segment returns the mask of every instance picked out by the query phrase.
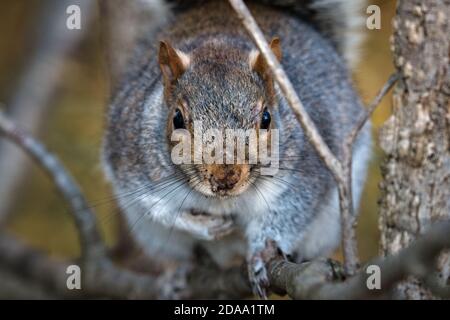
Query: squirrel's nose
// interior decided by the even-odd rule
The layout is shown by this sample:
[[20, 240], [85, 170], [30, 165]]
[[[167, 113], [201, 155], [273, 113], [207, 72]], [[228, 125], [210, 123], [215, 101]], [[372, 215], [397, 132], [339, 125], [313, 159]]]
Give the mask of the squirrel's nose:
[[211, 181], [213, 185], [218, 191], [225, 190], [231, 190], [239, 181], [241, 177], [241, 170], [236, 166], [225, 166], [227, 165], [218, 167], [212, 174], [211, 177]]

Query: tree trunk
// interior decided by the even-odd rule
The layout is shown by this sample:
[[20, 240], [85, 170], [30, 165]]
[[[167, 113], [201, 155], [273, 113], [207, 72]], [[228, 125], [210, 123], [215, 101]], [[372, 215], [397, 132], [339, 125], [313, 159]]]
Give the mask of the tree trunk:
[[[450, 88], [449, 52], [450, 46], [450, 0], [399, 0], [397, 6], [397, 14], [393, 21], [394, 31], [392, 42], [395, 64], [401, 76], [393, 96], [393, 114], [380, 131], [380, 144], [386, 155], [382, 168], [383, 181], [381, 185], [382, 194], [380, 204], [381, 253], [385, 255], [394, 254], [406, 246], [419, 234], [423, 233], [432, 222], [450, 218], [450, 106], [449, 102]], [[417, 299], [432, 298], [431, 294], [421, 287], [420, 283], [414, 279], [408, 279], [398, 285], [395, 292], [396, 298]], [[439, 260], [441, 281], [446, 284], [449, 280], [450, 254], [446, 252]]]

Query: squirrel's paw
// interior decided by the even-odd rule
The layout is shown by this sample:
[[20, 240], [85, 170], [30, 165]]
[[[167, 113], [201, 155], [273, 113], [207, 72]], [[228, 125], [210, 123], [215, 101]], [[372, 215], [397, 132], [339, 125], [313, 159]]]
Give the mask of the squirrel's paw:
[[247, 262], [248, 264], [248, 268], [249, 280], [254, 294], [260, 298], [267, 299], [268, 290], [270, 286], [270, 283], [266, 266], [269, 261], [280, 255], [281, 251], [279, 250], [275, 241], [271, 240], [266, 240], [265, 247], [257, 251], [251, 255]]
[[187, 212], [185, 219], [186, 222], [189, 226], [188, 231], [192, 233], [197, 237], [204, 240], [216, 240], [221, 238], [229, 234], [234, 230], [235, 226], [233, 219], [229, 216], [214, 216], [201, 213], [192, 214]]
[[248, 271], [250, 284], [252, 288], [253, 293], [257, 296], [262, 299], [267, 299], [267, 293], [269, 285], [269, 280], [267, 271], [265, 263], [261, 253], [259, 253], [252, 256], [248, 262]]

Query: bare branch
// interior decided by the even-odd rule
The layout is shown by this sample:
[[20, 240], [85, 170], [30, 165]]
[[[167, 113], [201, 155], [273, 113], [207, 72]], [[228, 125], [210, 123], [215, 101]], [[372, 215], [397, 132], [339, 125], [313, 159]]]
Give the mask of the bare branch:
[[[395, 284], [404, 279], [409, 275], [414, 275], [421, 279], [427, 278], [436, 271], [436, 259], [443, 249], [450, 247], [450, 222], [442, 222], [429, 229], [424, 235], [409, 246], [395, 255], [375, 260], [370, 264], [379, 266], [381, 271], [381, 290], [368, 290], [366, 285], [367, 277], [365, 270], [361, 270], [357, 275], [344, 282], [337, 284], [327, 284], [317, 291], [317, 297], [327, 299], [331, 298], [348, 299], [356, 299], [376, 297], [392, 288]], [[442, 288], [441, 293], [448, 293], [450, 288]]]
[[49, 153], [42, 144], [29, 135], [23, 132], [10, 120], [6, 117], [4, 113], [0, 112], [0, 133], [4, 135], [12, 141], [36, 161], [48, 174], [71, 208], [72, 215], [74, 219], [79, 232], [83, 255], [92, 256], [105, 255], [106, 251], [100, 239], [96, 224], [95, 216], [86, 201], [81, 191], [73, 179], [68, 173], [56, 157]]
[[12, 293], [21, 298], [30, 298], [34, 297], [45, 298], [54, 298], [58, 297], [73, 298], [77, 297], [76, 292], [69, 291], [66, 286], [66, 268], [68, 264], [56, 260], [52, 260], [46, 255], [33, 249], [18, 241], [15, 238], [4, 233], [0, 233], [0, 268], [3, 273], [1, 280], [2, 286], [5, 282], [9, 282], [9, 289], [3, 294], [5, 298], [10, 298]]
[[293, 86], [279, 62], [268, 45], [262, 32], [246, 6], [242, 0], [229, 0], [230, 3], [252, 38], [266, 61], [277, 82], [285, 96], [297, 119], [311, 142], [321, 158], [333, 174], [338, 181], [342, 180], [343, 174], [343, 170], [341, 164], [325, 143], [313, 122], [307, 113]]
[[[116, 267], [109, 258], [105, 247], [99, 235], [94, 213], [90, 208], [81, 191], [70, 175], [56, 157], [49, 153], [43, 145], [35, 139], [22, 131], [0, 111], [0, 133], [20, 147], [46, 171], [71, 208], [71, 212], [79, 232], [82, 246], [82, 257], [84, 280], [84, 294], [91, 296], [103, 296], [115, 298], [127, 298], [154, 299], [160, 297], [163, 287], [168, 284], [159, 282], [157, 278], [147, 275], [138, 274], [134, 272]], [[60, 295], [66, 291], [61, 286], [65, 285], [65, 269], [60, 265], [54, 265], [41, 254], [19, 245], [11, 244], [10, 240], [0, 237], [0, 263], [6, 264], [13, 270], [23, 262], [24, 257], [29, 257], [30, 266], [26, 269], [31, 273], [31, 277], [39, 280], [44, 286], [57, 288]], [[205, 268], [200, 271], [193, 273], [190, 277], [189, 291], [192, 297], [204, 296], [208, 294], [229, 297], [245, 291], [246, 281], [241, 281], [242, 273], [231, 270], [223, 273], [223, 278], [217, 278], [217, 273], [212, 273]], [[47, 269], [49, 270], [38, 274], [33, 270], [42, 270]], [[204, 283], [208, 283], [208, 288], [203, 288]], [[248, 287], [248, 293], [252, 292]], [[203, 281], [209, 278], [208, 282]], [[41, 267], [45, 265], [49, 268]]]
[[[368, 275], [363, 268], [354, 276], [342, 282], [330, 282], [337, 277], [333, 275], [335, 267], [328, 262], [315, 261], [299, 265], [279, 260], [270, 263], [271, 282], [280, 288], [285, 288], [290, 297], [297, 299], [359, 299], [376, 298], [384, 294], [389, 293], [395, 284], [404, 279], [409, 275], [414, 275], [421, 279], [434, 279], [429, 276], [435, 273], [437, 257], [442, 250], [450, 247], [450, 222], [443, 222], [436, 225], [428, 230], [428, 232], [408, 247], [396, 255], [377, 259], [369, 264], [379, 266], [381, 271], [381, 290], [368, 290], [367, 285]], [[449, 297], [450, 287], [445, 287], [434, 285], [433, 289], [443, 297]]]
[[38, 300], [49, 299], [57, 299], [58, 297], [48, 292], [39, 285], [35, 285], [34, 282], [22, 278], [18, 276], [16, 270], [4, 270], [4, 268], [0, 267], [0, 277], [2, 284], [0, 287], [0, 299], [34, 299]]
[[357, 258], [357, 241], [356, 236], [357, 218], [353, 211], [354, 211], [352, 192], [352, 181], [353, 149], [357, 136], [369, 119], [380, 103], [382, 99], [399, 78], [399, 73], [394, 73], [390, 77], [369, 106], [364, 114], [344, 141], [342, 153], [342, 160], [345, 177], [344, 184], [338, 184], [339, 200], [341, 213], [348, 213], [347, 218], [342, 220], [343, 240], [343, 244], [344, 256], [349, 258], [349, 262], [347, 266], [347, 272], [351, 274], [356, 271], [358, 259]]
[[[6, 109], [9, 117], [19, 123], [31, 133], [36, 134], [49, 107], [49, 103], [54, 93], [63, 70], [64, 59], [68, 52], [78, 45], [84, 36], [95, 10], [95, 1], [84, 1], [80, 4], [83, 15], [83, 27], [79, 30], [69, 30], [66, 26], [66, 8], [74, 2], [66, 0], [53, 1], [41, 6], [42, 10], [36, 23], [37, 35], [40, 35], [34, 40], [35, 45], [32, 54], [28, 59], [23, 74], [19, 80], [19, 84], [8, 104]], [[5, 142], [0, 142], [0, 172], [3, 180], [0, 186], [0, 224], [5, 220], [12, 200], [14, 199], [15, 191], [26, 171], [27, 166], [26, 159], [18, 150]], [[16, 164], [11, 167], [11, 163]]]
[[[344, 281], [336, 282], [340, 277], [334, 262], [314, 261], [298, 265], [287, 261], [278, 256], [267, 264], [271, 283], [275, 292], [286, 293], [294, 299], [314, 298], [323, 299], [345, 299], [374, 297], [386, 292], [397, 282], [412, 274], [420, 279], [425, 279], [432, 289], [446, 295], [450, 289], [434, 285], [429, 276], [435, 268], [435, 260], [442, 249], [450, 247], [450, 221], [436, 226], [430, 230], [421, 238], [397, 255], [378, 260], [373, 263], [380, 266], [382, 290], [368, 290], [366, 285], [367, 275], [364, 270]], [[137, 298], [159, 298], [168, 282], [152, 276], [140, 274], [116, 267], [103, 252], [104, 248], [99, 238], [94, 216], [80, 191], [64, 168], [54, 156], [50, 155], [40, 143], [20, 131], [13, 123], [0, 113], [0, 132], [23, 149], [41, 166], [45, 169], [72, 208], [74, 217], [80, 230], [83, 247], [89, 254], [83, 256], [85, 280], [82, 294], [90, 297]], [[251, 292], [247, 279], [246, 268], [235, 268], [224, 271], [210, 262], [205, 263], [199, 259], [201, 263], [189, 272], [184, 288], [184, 297], [209, 297], [234, 298], [248, 296]], [[6, 236], [0, 236], [0, 267], [8, 266], [10, 271], [24, 269], [22, 273], [35, 280], [45, 288], [49, 287], [57, 293], [67, 296], [64, 290], [65, 280], [64, 265], [51, 263], [46, 257], [11, 241]]]
[[[354, 219], [351, 192], [351, 148], [359, 132], [384, 95], [398, 79], [398, 75], [392, 76], [371, 105], [367, 113], [352, 131], [344, 148], [347, 153], [342, 164], [329, 150], [305, 110], [285, 73], [266, 44], [263, 34], [242, 1], [229, 0], [261, 51], [302, 127], [321, 158], [333, 174], [338, 185], [344, 235], [343, 244], [346, 275], [355, 273], [344, 281], [337, 262], [319, 260], [300, 264], [291, 263], [278, 255], [267, 264], [272, 289], [276, 292], [285, 293], [296, 299], [350, 299], [378, 297], [390, 291], [393, 285], [411, 275], [424, 281], [432, 291], [448, 297], [450, 289], [438, 284], [432, 276], [436, 268], [436, 259], [442, 250], [450, 247], [450, 222], [445, 222], [433, 227], [422, 237], [396, 255], [378, 259], [372, 263], [381, 268], [381, 290], [368, 290], [366, 282], [368, 276], [363, 268], [355, 272], [358, 262], [354, 232]], [[0, 133], [19, 146], [35, 160], [49, 175], [70, 206], [79, 232], [83, 250], [82, 261], [84, 268], [83, 290], [79, 294], [84, 297], [129, 298], [148, 299], [166, 297], [164, 291], [168, 283], [167, 278], [141, 274], [115, 266], [108, 255], [99, 235], [94, 215], [78, 186], [56, 157], [50, 154], [41, 143], [21, 131], [4, 114], [0, 112]], [[33, 280], [34, 296], [51, 297], [78, 297], [67, 292], [65, 285], [65, 263], [50, 260], [47, 256], [19, 243], [10, 237], [0, 234], [0, 275], [18, 275], [10, 282], [20, 296], [23, 292], [23, 279]], [[235, 298], [248, 296], [251, 292], [245, 267], [222, 270], [210, 260], [198, 259], [199, 263], [187, 272], [180, 297], [189, 298]]]
[[[19, 298], [106, 298], [130, 299], [187, 298], [242, 298], [250, 295], [251, 291], [244, 268], [232, 268], [228, 270], [221, 270], [215, 265], [203, 261], [186, 275], [186, 279], [181, 279], [184, 284], [179, 289], [179, 295], [170, 287], [180, 279], [165, 277], [156, 277], [146, 274], [141, 274], [114, 266], [108, 259], [98, 259], [94, 258], [89, 261], [90, 265], [86, 265], [82, 270], [83, 279], [82, 284], [82, 290], [68, 290], [66, 286], [67, 275], [66, 270], [67, 266], [79, 263], [75, 261], [60, 261], [50, 258], [43, 252], [30, 248], [11, 236], [0, 232], [0, 280], [2, 284], [0, 288], [0, 297], [11, 298], [11, 294], [15, 294]], [[8, 285], [8, 291], [4, 285]]]
[[347, 181], [349, 168], [345, 168], [342, 164], [326, 145], [313, 122], [309, 116], [294, 89], [284, 70], [270, 49], [261, 30], [246, 6], [242, 0], [229, 0], [230, 3], [245, 27], [264, 57], [270, 69], [301, 126], [309, 140], [319, 155], [333, 175], [337, 183], [340, 203], [341, 223], [343, 232], [342, 241], [345, 269], [348, 274], [353, 274], [357, 268], [359, 263], [357, 248], [354, 229], [356, 223], [354, 218], [351, 191], [351, 183]]
[[[370, 264], [379, 266], [381, 271], [381, 290], [369, 290], [366, 283], [368, 275], [363, 268], [354, 276], [343, 281], [339, 263], [328, 260], [320, 260], [298, 264], [290, 262], [279, 256], [268, 263], [268, 269], [272, 288], [275, 292], [288, 295], [294, 299], [358, 299], [377, 298], [390, 292], [394, 285], [410, 275], [426, 280], [425, 283], [432, 283], [431, 289], [442, 297], [449, 297], [450, 288], [437, 285], [435, 279], [430, 277], [435, 271], [435, 260], [444, 248], [450, 248], [450, 221], [436, 225], [408, 247], [396, 255], [375, 260]], [[87, 297], [152, 299], [169, 297], [164, 294], [164, 288], [175, 279], [159, 278], [135, 273], [127, 270], [119, 269], [108, 263], [100, 263], [95, 266], [95, 272], [90, 272], [89, 278], [84, 279], [82, 291], [78, 293], [69, 292], [65, 287], [65, 267], [69, 264], [51, 260], [43, 254], [15, 242], [12, 237], [0, 236], [0, 269], [13, 270], [21, 275], [20, 279], [26, 279], [31, 284], [40, 288], [35, 294], [40, 294], [43, 287], [48, 291], [44, 294], [58, 297], [73, 298]], [[251, 290], [248, 281], [245, 267], [222, 270], [213, 263], [200, 259], [198, 265], [189, 272], [179, 297], [186, 298], [241, 298], [250, 296]]]
[[365, 116], [357, 123], [348, 140], [344, 141], [343, 156], [343, 160], [341, 163], [330, 150], [321, 137], [314, 124], [309, 117], [286, 74], [267, 44], [263, 34], [256, 22], [242, 0], [229, 0], [230, 3], [264, 57], [277, 82], [284, 94], [289, 104], [309, 139], [321, 158], [332, 173], [337, 183], [341, 216], [342, 239], [342, 246], [346, 272], [350, 275], [354, 273], [358, 267], [359, 263], [356, 238], [356, 219], [353, 206], [351, 179], [352, 146], [359, 132], [370, 117], [381, 99], [397, 79], [397, 75], [392, 76], [373, 102], [370, 106]]
[[373, 100], [366, 109], [366, 113], [363, 115], [349, 135], [346, 140], [345, 147], [348, 150], [352, 149], [352, 145], [353, 146], [358, 134], [370, 118], [379, 105], [382, 99], [393, 86], [397, 81], [400, 77], [400, 73], [396, 72], [392, 74]]

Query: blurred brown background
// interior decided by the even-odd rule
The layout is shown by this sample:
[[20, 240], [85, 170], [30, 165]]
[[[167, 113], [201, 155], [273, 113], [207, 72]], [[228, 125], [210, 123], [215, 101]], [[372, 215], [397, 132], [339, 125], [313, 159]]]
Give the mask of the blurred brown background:
[[[39, 135], [52, 152], [57, 154], [79, 183], [96, 211], [104, 236], [109, 244], [113, 244], [116, 238], [117, 212], [110, 188], [104, 180], [99, 160], [105, 109], [108, 99], [108, 86], [104, 58], [101, 52], [98, 22], [94, 22], [86, 32], [87, 36], [76, 50], [72, 50], [67, 57], [64, 67], [63, 75], [52, 98]], [[31, 165], [24, 182], [17, 191], [8, 220], [8, 229], [34, 246], [44, 249], [54, 256], [68, 256], [73, 257], [79, 255], [79, 246], [75, 229], [66, 206], [46, 176], [35, 166]], [[11, 99], [30, 54], [34, 47], [36, 14], [41, 8], [43, 1], [33, 0], [3, 0], [0, 5], [0, 108]], [[373, 0], [369, 3], [380, 5], [382, 17], [382, 30], [366, 30], [367, 38], [363, 46], [361, 63], [354, 71], [355, 82], [364, 102], [368, 104], [393, 71], [391, 53], [389, 47], [389, 37], [391, 33], [391, 19], [395, 10], [395, 0]], [[376, 147], [361, 206], [358, 232], [361, 258], [365, 261], [377, 254], [378, 238], [377, 215], [378, 183], [380, 178], [379, 165], [382, 155]], [[374, 133], [390, 114], [391, 103], [389, 94], [373, 116]]]

